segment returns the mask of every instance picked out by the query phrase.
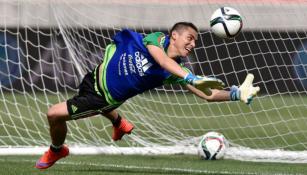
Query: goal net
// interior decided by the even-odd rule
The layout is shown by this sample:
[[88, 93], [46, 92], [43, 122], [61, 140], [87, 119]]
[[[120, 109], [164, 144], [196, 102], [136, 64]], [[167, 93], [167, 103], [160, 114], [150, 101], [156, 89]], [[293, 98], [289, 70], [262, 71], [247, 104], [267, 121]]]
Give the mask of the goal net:
[[[201, 135], [209, 131], [222, 132], [231, 144], [225, 158], [245, 160], [307, 162], [307, 126], [307, 99], [306, 95], [307, 81], [307, 33], [306, 15], [307, 1], [299, 0], [290, 1], [278, 0], [267, 2], [259, 0], [218, 1], [214, 0], [199, 1], [185, 0], [179, 2], [172, 0], [101, 1], [93, 0], [86, 1], [76, 0], [59, 1], [55, 0], [2, 0], [0, 4], [0, 154], [41, 154], [50, 144], [49, 128], [46, 116], [47, 109], [53, 104], [64, 101], [74, 95], [83, 76], [103, 60], [105, 48], [112, 40], [113, 35], [125, 27], [146, 34], [155, 31], [167, 32], [172, 25], [179, 21], [191, 21], [200, 28], [199, 38], [193, 53], [185, 64], [197, 75], [213, 75], [225, 82], [228, 87], [242, 83], [247, 73], [253, 73], [255, 77], [255, 85], [261, 87], [261, 92], [250, 106], [237, 102], [210, 103], [198, 98], [181, 86], [163, 86], [139, 95], [129, 100], [119, 108], [120, 113], [136, 126], [132, 134], [117, 142], [111, 140], [112, 126], [108, 120], [100, 116], [68, 122], [68, 133], [66, 142], [72, 149], [72, 153], [81, 154], [113, 153], [134, 154], [196, 154], [196, 146]], [[238, 10], [243, 18], [243, 30], [235, 39], [223, 40], [213, 35], [209, 29], [209, 19], [213, 11], [222, 6], [229, 6]]]

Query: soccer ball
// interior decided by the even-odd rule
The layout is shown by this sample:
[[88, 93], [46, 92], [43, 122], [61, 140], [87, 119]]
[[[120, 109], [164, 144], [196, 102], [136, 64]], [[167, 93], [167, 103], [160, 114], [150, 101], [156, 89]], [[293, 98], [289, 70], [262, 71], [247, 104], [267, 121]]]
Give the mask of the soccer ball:
[[228, 142], [224, 136], [223, 134], [216, 132], [209, 132], [202, 136], [198, 146], [198, 154], [200, 157], [201, 158], [207, 160], [214, 160], [223, 158], [224, 155], [226, 151], [229, 146]]
[[234, 37], [240, 32], [243, 25], [242, 18], [238, 11], [230, 7], [221, 7], [214, 12], [211, 17], [210, 22], [211, 31], [217, 36], [225, 39], [225, 38], [229, 39]]

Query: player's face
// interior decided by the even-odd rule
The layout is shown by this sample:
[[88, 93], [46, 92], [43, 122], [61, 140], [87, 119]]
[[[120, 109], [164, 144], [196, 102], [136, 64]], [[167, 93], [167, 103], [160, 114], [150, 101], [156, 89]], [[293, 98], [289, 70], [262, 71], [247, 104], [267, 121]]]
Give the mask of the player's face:
[[195, 46], [195, 42], [197, 39], [197, 32], [193, 29], [189, 27], [179, 32], [174, 32], [175, 43], [174, 44], [177, 49], [179, 56], [185, 57], [189, 55]]

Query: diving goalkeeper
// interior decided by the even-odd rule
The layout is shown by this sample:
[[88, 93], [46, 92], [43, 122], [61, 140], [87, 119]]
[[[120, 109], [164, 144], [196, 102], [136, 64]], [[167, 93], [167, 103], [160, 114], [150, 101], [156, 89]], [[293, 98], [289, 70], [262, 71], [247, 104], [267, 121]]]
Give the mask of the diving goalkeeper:
[[180, 84], [184, 86], [194, 94], [208, 101], [231, 101], [241, 100], [248, 105], [259, 90], [259, 87], [252, 87], [253, 75], [248, 75], [245, 82], [239, 87], [235, 86], [231, 87], [229, 91], [223, 90], [224, 83], [220, 80], [215, 78], [203, 76], [197, 76], [192, 73], [186, 68], [180, 64], [181, 58], [185, 60], [195, 46], [195, 42], [197, 39], [198, 29], [194, 24], [187, 22], [179, 22], [174, 25], [170, 31], [169, 36], [159, 32], [151, 33], [144, 37], [140, 34], [126, 29], [116, 34], [113, 39], [113, 43], [107, 46], [103, 61], [91, 72], [85, 75], [79, 87], [79, 93], [71, 99], [54, 105], [48, 109], [47, 116], [50, 128], [51, 144], [49, 148], [36, 163], [36, 168], [41, 169], [45, 169], [51, 166], [58, 160], [69, 155], [69, 148], [64, 143], [67, 132], [67, 128], [66, 121], [84, 118], [100, 114], [108, 118], [113, 123], [113, 130], [112, 139], [115, 141], [119, 140], [126, 134], [130, 134], [134, 128], [133, 124], [126, 120], [123, 116], [119, 115], [116, 109], [128, 99], [147, 90], [155, 88], [167, 83]]

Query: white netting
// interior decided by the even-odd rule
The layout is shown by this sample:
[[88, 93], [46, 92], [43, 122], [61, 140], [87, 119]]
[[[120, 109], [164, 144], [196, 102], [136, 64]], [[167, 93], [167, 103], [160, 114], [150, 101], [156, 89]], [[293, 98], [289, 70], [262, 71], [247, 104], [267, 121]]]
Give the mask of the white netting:
[[[187, 64], [196, 74], [214, 75], [223, 80], [229, 86], [242, 83], [247, 72], [255, 74], [255, 85], [261, 86], [261, 93], [250, 107], [238, 102], [209, 103], [197, 98], [181, 87], [173, 86], [160, 87], [129, 100], [119, 108], [120, 112], [136, 126], [132, 135], [117, 143], [111, 141], [111, 123], [101, 116], [69, 122], [69, 133], [66, 141], [69, 145], [91, 147], [103, 146], [109, 148], [110, 152], [117, 152], [117, 146], [128, 146], [138, 154], [139, 147], [146, 147], [144, 152], [154, 153], [158, 150], [171, 153], [173, 149], [186, 153], [185, 147], [192, 150], [188, 153], [196, 153], [192, 148], [202, 134], [212, 130], [222, 132], [236, 147], [226, 157], [242, 159], [244, 152], [248, 160], [268, 158], [248, 149], [301, 151], [303, 158], [297, 158], [300, 163], [306, 161], [303, 150], [307, 148], [306, 118], [307, 56], [306, 51], [307, 45], [306, 22], [305, 24], [307, 1], [272, 1], [271, 3], [248, 1], [215, 3], [217, 1], [183, 1], [179, 3], [174, 1], [129, 1], [125, 3], [118, 1], [14, 1], [1, 1], [0, 14], [1, 23], [0, 32], [0, 142], [1, 147], [22, 147], [45, 146], [50, 144], [48, 125], [45, 114], [49, 106], [67, 99], [77, 92], [77, 87], [84, 74], [94, 68], [102, 59], [106, 45], [112, 41], [112, 36], [123, 28], [127, 27], [145, 34], [154, 31], [167, 31], [176, 21], [191, 21], [200, 27], [199, 39], [194, 52]], [[236, 8], [243, 16], [243, 32], [233, 40], [224, 41], [214, 36], [208, 30], [209, 18], [212, 12], [221, 6], [230, 6]], [[282, 161], [287, 158], [296, 159], [296, 152], [285, 153], [271, 159]], [[248, 148], [244, 151], [238, 145]], [[272, 155], [277, 153], [272, 151]]]

